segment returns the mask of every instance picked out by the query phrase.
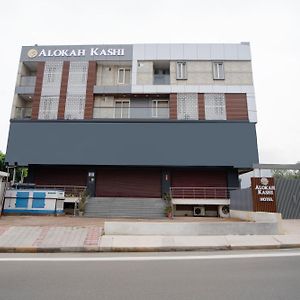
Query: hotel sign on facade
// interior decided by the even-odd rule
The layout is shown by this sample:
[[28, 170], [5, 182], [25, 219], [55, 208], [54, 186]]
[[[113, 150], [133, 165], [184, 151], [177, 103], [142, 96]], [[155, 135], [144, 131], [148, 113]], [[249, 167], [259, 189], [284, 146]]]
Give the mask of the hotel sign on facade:
[[253, 205], [253, 211], [257, 211], [276, 212], [276, 208], [275, 187], [274, 178], [272, 177], [254, 177], [252, 178], [251, 179], [252, 193]]
[[132, 45], [117, 45], [112, 46], [108, 45], [94, 45], [90, 46], [86, 45], [80, 46], [45, 46], [41, 47], [36, 45], [37, 46], [26, 46], [22, 48], [21, 61], [41, 61], [57, 59], [70, 60], [76, 59], [77, 60], [132, 60]]

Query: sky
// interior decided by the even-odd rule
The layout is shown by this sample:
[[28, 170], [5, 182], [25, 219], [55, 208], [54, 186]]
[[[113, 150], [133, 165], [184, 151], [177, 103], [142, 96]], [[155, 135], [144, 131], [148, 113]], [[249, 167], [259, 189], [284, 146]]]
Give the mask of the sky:
[[95, 0], [33, 0], [29, 1], [11, 0], [1, 2], [0, 19], [1, 45], [0, 50], [0, 134], [0, 151], [6, 152], [10, 114], [20, 53], [22, 45], [94, 44], [169, 43], [239, 43], [245, 41], [250, 42], [251, 48], [254, 83], [258, 113], [257, 134], [260, 163], [295, 163], [300, 160], [300, 0], [227, 0], [146, 0], [115, 0], [111, 1]]

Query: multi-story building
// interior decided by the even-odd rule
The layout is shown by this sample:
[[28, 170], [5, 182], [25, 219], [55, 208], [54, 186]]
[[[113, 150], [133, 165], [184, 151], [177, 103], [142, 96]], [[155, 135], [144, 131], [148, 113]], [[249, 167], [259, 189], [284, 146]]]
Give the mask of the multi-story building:
[[[88, 186], [90, 194], [100, 197], [135, 197], [158, 198], [172, 189], [182, 198], [190, 197], [194, 193], [193, 198], [214, 198], [218, 188], [237, 187], [239, 174], [251, 170], [253, 164], [258, 162], [256, 135], [256, 111], [249, 43], [235, 44], [156, 44], [69, 46], [26, 46], [22, 49], [12, 110], [7, 152], [8, 165], [29, 166], [28, 180], [38, 185], [67, 185]], [[177, 209], [189, 210], [184, 202], [178, 201]], [[195, 194], [195, 188], [202, 188], [203, 195]]]

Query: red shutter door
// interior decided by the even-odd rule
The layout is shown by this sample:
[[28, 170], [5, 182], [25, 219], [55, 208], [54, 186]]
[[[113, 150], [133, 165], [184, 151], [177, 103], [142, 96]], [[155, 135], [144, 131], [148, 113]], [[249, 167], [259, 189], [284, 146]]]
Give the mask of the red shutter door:
[[191, 169], [178, 169], [171, 172], [171, 186], [174, 187], [227, 187], [227, 171], [211, 171]]
[[88, 171], [83, 168], [59, 167], [44, 167], [34, 167], [33, 171], [35, 179], [35, 184], [40, 185], [65, 185], [82, 186], [86, 186], [87, 182], [87, 177]]
[[139, 169], [135, 168], [113, 169], [107, 169], [103, 168], [97, 170], [96, 186], [96, 195], [99, 197], [155, 197], [161, 197], [161, 173], [159, 169]]

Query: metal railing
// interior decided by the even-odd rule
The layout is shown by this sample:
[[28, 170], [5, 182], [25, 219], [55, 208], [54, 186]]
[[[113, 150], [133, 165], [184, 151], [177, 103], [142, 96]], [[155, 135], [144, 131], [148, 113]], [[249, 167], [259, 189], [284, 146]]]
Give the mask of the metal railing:
[[81, 194], [86, 190], [86, 186], [82, 186], [64, 185], [36, 185], [35, 187], [38, 189], [54, 189], [61, 190], [65, 192], [65, 197], [80, 197]]
[[230, 191], [235, 190], [238, 188], [218, 187], [171, 187], [170, 190], [170, 194], [172, 198], [189, 199], [230, 199]]
[[15, 114], [14, 119], [31, 119], [32, 109], [31, 107], [16, 107], [15, 110]]
[[8, 184], [7, 179], [6, 177], [5, 181], [0, 181], [0, 215], [1, 217], [4, 205], [6, 191], [9, 186], [9, 182]]
[[122, 107], [122, 108], [113, 106], [115, 107], [94, 107], [93, 114], [93, 118], [96, 119], [108, 118], [123, 119], [169, 119], [169, 107], [132, 107]]
[[20, 85], [21, 86], [35, 86], [36, 80], [36, 76], [21, 76]]

